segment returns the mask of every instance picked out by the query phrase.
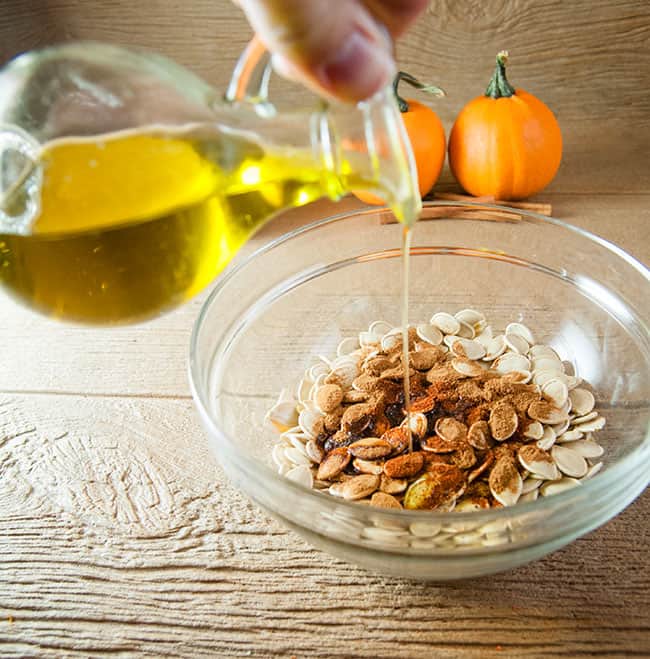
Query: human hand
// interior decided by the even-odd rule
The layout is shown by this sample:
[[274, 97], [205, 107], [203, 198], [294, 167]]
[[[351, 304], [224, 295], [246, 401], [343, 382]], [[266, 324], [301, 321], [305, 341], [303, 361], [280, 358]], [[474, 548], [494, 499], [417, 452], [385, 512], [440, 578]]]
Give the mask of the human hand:
[[427, 7], [429, 0], [234, 0], [242, 7], [249, 21], [263, 43], [273, 54], [274, 67], [283, 75], [301, 82], [322, 95], [332, 96], [345, 101], [358, 101], [369, 97], [390, 81], [396, 72], [392, 51], [392, 43]]

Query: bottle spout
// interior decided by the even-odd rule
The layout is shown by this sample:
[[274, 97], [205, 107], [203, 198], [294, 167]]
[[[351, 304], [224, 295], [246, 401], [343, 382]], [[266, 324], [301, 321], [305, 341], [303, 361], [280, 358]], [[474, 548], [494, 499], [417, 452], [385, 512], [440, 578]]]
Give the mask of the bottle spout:
[[42, 169], [38, 161], [39, 145], [28, 133], [16, 126], [0, 124], [0, 233], [11, 234], [29, 234], [36, 219], [40, 212], [40, 195], [42, 180]]
[[417, 181], [417, 171], [410, 143], [392, 89], [387, 87], [370, 99], [361, 103], [356, 107], [339, 107], [329, 112], [330, 135], [326, 141], [321, 137], [321, 146], [330, 167], [334, 168], [347, 190], [364, 190], [382, 198], [392, 210], [399, 222], [410, 226], [417, 220], [422, 208]]

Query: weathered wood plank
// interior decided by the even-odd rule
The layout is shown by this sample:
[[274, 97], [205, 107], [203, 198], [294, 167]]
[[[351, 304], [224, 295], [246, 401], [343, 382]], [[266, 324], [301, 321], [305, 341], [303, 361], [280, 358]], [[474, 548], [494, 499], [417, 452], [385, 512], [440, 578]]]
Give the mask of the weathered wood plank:
[[650, 541], [648, 493], [605, 527], [534, 564], [490, 578], [441, 585], [417, 583], [373, 575], [314, 550], [249, 503], [227, 484], [208, 452], [189, 401], [97, 400], [32, 395], [17, 397], [0, 407], [4, 440], [0, 444], [0, 653], [4, 656], [69, 656], [117, 653], [157, 656], [443, 657], [528, 656], [640, 656], [650, 651], [650, 585], [645, 548]]
[[[514, 84], [540, 96], [555, 111], [563, 129], [565, 145], [563, 166], [549, 191], [581, 192], [599, 190], [605, 192], [645, 191], [650, 188], [650, 172], [646, 165], [650, 134], [650, 5], [642, 0], [612, 3], [605, 0], [564, 3], [553, 0], [527, 1], [456, 2], [436, 0], [398, 48], [400, 66], [423, 79], [435, 81], [445, 88], [449, 97], [433, 103], [448, 131], [462, 105], [485, 89], [497, 50], [508, 48], [511, 52], [511, 78]], [[250, 35], [250, 28], [230, 0], [197, 0], [186, 4], [157, 1], [145, 3], [56, 0], [41, 3], [4, 0], [0, 21], [0, 62], [25, 49], [73, 39], [90, 39], [145, 47], [165, 54], [190, 68], [220, 89], [224, 89], [236, 59]], [[306, 102], [306, 95], [294, 85], [276, 84], [273, 91], [281, 106]], [[451, 180], [447, 171], [442, 182]]]
[[[17, 306], [5, 297], [0, 298], [0, 312], [6, 320], [0, 324], [0, 343], [3, 347], [0, 374], [0, 391], [36, 391], [81, 393], [93, 395], [189, 396], [186, 368], [191, 328], [205, 293], [182, 309], [144, 325], [106, 330], [67, 326], [47, 320]], [[641, 260], [650, 263], [650, 197], [642, 195], [611, 196], [559, 195], [544, 195], [544, 199], [552, 201], [556, 215], [596, 233], [628, 249]], [[249, 251], [314, 217], [332, 214], [357, 205], [353, 199], [346, 199], [340, 206], [326, 202], [292, 212], [268, 224], [247, 247]], [[399, 242], [399, 229], [395, 226], [396, 246]]]
[[[449, 120], [468, 99], [483, 92], [492, 71], [495, 53], [503, 48], [511, 50], [512, 82], [548, 100], [561, 119], [585, 120], [622, 117], [647, 122], [650, 105], [647, 89], [650, 78], [650, 9], [644, 0], [630, 0], [614, 3], [604, 0], [564, 3], [547, 0], [540, 2], [519, 1], [459, 2], [436, 0], [399, 46], [398, 59], [415, 75], [436, 79], [450, 94], [449, 101], [438, 105], [443, 116]], [[108, 4], [95, 0], [49, 0], [41, 3], [4, 0], [0, 24], [0, 61], [24, 49], [72, 39], [88, 39], [138, 45], [159, 51], [185, 64], [214, 84], [225, 85], [233, 62], [251, 34], [243, 15], [229, 0], [196, 0], [191, 3], [172, 3], [156, 0], [142, 4], [119, 0]]]
[[[650, 652], [650, 588], [648, 565], [650, 498], [647, 492], [626, 511], [603, 528], [536, 563], [502, 575], [440, 586], [379, 577], [323, 555], [271, 520], [230, 487], [211, 456], [188, 395], [185, 365], [190, 328], [202, 299], [145, 326], [105, 331], [59, 326], [0, 299], [0, 391], [19, 392], [0, 408], [0, 591], [0, 653], [4, 656], [302, 656], [333, 657], [648, 656]], [[461, 104], [484, 89], [495, 51], [508, 47], [512, 53], [511, 81], [546, 100], [557, 114], [565, 135], [564, 160], [557, 178], [541, 198], [553, 202], [555, 215], [603, 235], [650, 264], [650, 169], [646, 166], [650, 135], [650, 5], [640, 0], [617, 2], [452, 2], [437, 0], [398, 50], [403, 68], [446, 87], [448, 99], [434, 103], [448, 129]], [[24, 49], [64, 40], [83, 38], [139, 45], [168, 54], [222, 89], [250, 31], [229, 0], [195, 0], [191, 3], [58, 0], [39, 2], [4, 0], [0, 13], [0, 61]], [[288, 214], [265, 228], [248, 250], [312, 218], [337, 212], [356, 203], [347, 199], [341, 207], [326, 203]], [[285, 103], [304, 98], [301, 92], [284, 85], [275, 86]], [[453, 186], [447, 171], [440, 186]]]

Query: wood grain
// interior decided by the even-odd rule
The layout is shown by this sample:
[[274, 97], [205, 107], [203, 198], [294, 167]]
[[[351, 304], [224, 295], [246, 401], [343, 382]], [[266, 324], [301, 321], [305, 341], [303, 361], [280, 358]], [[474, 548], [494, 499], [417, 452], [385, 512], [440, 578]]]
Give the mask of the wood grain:
[[[497, 50], [510, 49], [510, 81], [542, 98], [556, 114], [564, 134], [564, 158], [560, 171], [549, 192], [630, 192], [650, 189], [650, 169], [646, 166], [650, 140], [650, 2], [643, 0], [558, 2], [554, 0], [492, 0], [488, 2], [435, 0], [397, 49], [400, 66], [424, 80], [434, 82], [446, 89], [448, 97], [431, 102], [448, 130], [462, 105], [485, 90]], [[4, 0], [0, 17], [0, 62], [26, 49], [74, 39], [107, 41], [159, 51], [183, 64], [220, 89], [225, 89], [233, 64], [251, 34], [242, 14], [227, 0], [194, 0], [185, 4], [154, 0], [143, 4], [119, 0], [107, 4], [98, 0], [42, 0], [38, 2]], [[275, 83], [272, 90], [280, 106], [313, 103], [296, 85]], [[452, 178], [446, 169], [441, 182], [447, 186]]]
[[535, 564], [493, 577], [441, 586], [378, 577], [316, 551], [271, 520], [230, 487], [208, 453], [190, 402], [177, 400], [87, 399], [77, 396], [28, 395], [1, 399], [0, 479], [0, 653], [4, 656], [85, 656], [117, 653], [142, 656], [414, 657], [565, 656], [643, 656], [650, 648], [650, 585], [645, 548], [650, 540], [647, 518], [650, 500], [647, 494], [606, 527]]
[[[170, 314], [146, 324], [107, 331], [64, 325], [48, 320], [14, 304], [0, 292], [0, 312], [11, 319], [11, 323], [0, 323], [0, 343], [3, 347], [3, 366], [0, 370], [0, 392], [61, 392], [100, 396], [121, 395], [159, 397], [189, 396], [186, 366], [191, 326], [207, 293], [203, 293], [184, 307]], [[588, 229], [621, 246], [646, 263], [650, 263], [650, 207], [648, 195], [549, 195], [542, 197], [552, 202], [556, 216]], [[246, 253], [313, 218], [328, 216], [362, 204], [349, 198], [339, 204], [323, 201], [307, 208], [294, 210], [271, 222], [244, 248]]]
[[[8, 657], [168, 656], [179, 657], [501, 657], [650, 656], [649, 492], [601, 529], [538, 562], [501, 575], [441, 586], [380, 577], [317, 552], [255, 507], [229, 485], [210, 452], [190, 400], [186, 372], [189, 333], [205, 293], [181, 310], [145, 325], [105, 331], [52, 324], [0, 297], [0, 655]], [[538, 200], [552, 202], [554, 215], [602, 235], [650, 264], [650, 171], [647, 158], [650, 137], [650, 4], [642, 0], [575, 2], [513, 0], [436, 0], [397, 51], [404, 69], [446, 87], [448, 98], [434, 104], [448, 129], [459, 107], [484, 89], [497, 49], [511, 50], [511, 81], [543, 98], [558, 115], [565, 137], [564, 161], [557, 178]], [[80, 38], [143, 46], [169, 55], [222, 89], [250, 33], [241, 15], [228, 0], [152, 1], [3, 0], [0, 9], [0, 61], [28, 48]], [[360, 205], [348, 198], [337, 206], [326, 201], [286, 214], [265, 227], [245, 252], [307, 221]], [[282, 83], [273, 88], [287, 102], [305, 102], [305, 94]], [[456, 189], [447, 171], [438, 188]]]
[[[185, 366], [190, 327], [200, 301], [146, 326], [107, 331], [58, 326], [3, 301], [1, 390], [0, 399], [0, 650], [1, 656], [126, 656], [423, 657], [499, 657], [647, 656], [650, 651], [650, 587], [646, 547], [649, 541], [650, 497], [647, 493], [607, 526], [534, 564], [493, 577], [441, 586], [379, 577], [315, 551], [256, 508], [230, 486], [209, 451], [188, 395]], [[620, 243], [650, 261], [648, 195], [610, 196], [548, 195], [558, 214]], [[336, 208], [323, 202], [288, 214], [266, 226], [256, 244]]]

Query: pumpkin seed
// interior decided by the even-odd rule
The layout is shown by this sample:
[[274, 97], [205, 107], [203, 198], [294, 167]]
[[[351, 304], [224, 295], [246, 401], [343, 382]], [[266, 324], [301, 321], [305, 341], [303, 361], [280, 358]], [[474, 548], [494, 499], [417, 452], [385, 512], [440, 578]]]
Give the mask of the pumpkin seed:
[[443, 341], [443, 333], [435, 326], [427, 323], [418, 325], [416, 329], [417, 336], [426, 342], [436, 346], [440, 345]]
[[557, 442], [560, 443], [574, 442], [574, 441], [582, 439], [584, 437], [584, 433], [575, 429], [567, 430], [557, 437]]
[[531, 346], [535, 343], [533, 335], [530, 329], [525, 325], [521, 323], [514, 322], [507, 325], [505, 329], [505, 334], [516, 335], [521, 337]]
[[452, 417], [444, 417], [437, 420], [435, 424], [435, 433], [446, 442], [453, 443], [464, 441], [467, 436], [468, 429], [466, 425]]
[[459, 320], [460, 329], [458, 330], [457, 335], [462, 338], [470, 340], [475, 338], [476, 334], [475, 330], [473, 326], [461, 320]]
[[452, 367], [460, 374], [467, 377], [475, 377], [484, 373], [484, 369], [477, 363], [468, 359], [457, 358], [451, 361]]
[[522, 491], [522, 496], [536, 490], [545, 482], [543, 479], [537, 478], [533, 476], [530, 476], [523, 480]]
[[548, 381], [543, 385], [541, 387], [543, 397], [557, 407], [562, 408], [567, 401], [569, 393], [568, 388], [565, 383], [558, 379], [555, 378]]
[[310, 438], [315, 438], [322, 432], [323, 426], [323, 416], [319, 413], [307, 408], [301, 411], [298, 418], [298, 423], [302, 431]]
[[354, 456], [366, 460], [375, 460], [379, 458], [385, 457], [393, 451], [392, 447], [387, 441], [380, 438], [372, 437], [359, 440], [349, 445], [347, 450]]
[[286, 458], [295, 465], [305, 465], [310, 466], [311, 462], [306, 453], [305, 449], [302, 444], [300, 449], [294, 446], [290, 446], [286, 447], [284, 453]]
[[405, 479], [396, 479], [390, 478], [383, 473], [380, 478], [380, 483], [379, 487], [380, 491], [390, 494], [400, 494], [405, 491], [408, 485], [408, 481]]
[[319, 410], [325, 414], [331, 413], [332, 412], [339, 407], [343, 399], [343, 390], [338, 384], [326, 384], [317, 388], [315, 395], [315, 403]]
[[324, 456], [324, 452], [321, 446], [317, 442], [313, 440], [309, 440], [305, 446], [305, 452], [312, 462], [319, 464], [323, 461]]
[[409, 353], [409, 361], [411, 366], [417, 370], [424, 371], [429, 370], [444, 359], [444, 355], [436, 346], [431, 348], [412, 352]]
[[341, 483], [336, 483], [329, 488], [330, 493], [348, 500], [357, 500], [365, 498], [375, 492], [379, 485], [380, 481], [379, 476], [371, 474], [363, 474], [354, 477]]
[[284, 451], [287, 445], [280, 444], [276, 444], [272, 450], [272, 458], [276, 465], [280, 468], [288, 464], [288, 460], [285, 458]]
[[554, 432], [556, 436], [556, 444], [558, 438], [564, 434], [568, 429], [570, 427], [570, 423], [569, 418], [563, 422], [555, 425], [549, 426]]
[[438, 312], [432, 316], [430, 323], [438, 328], [442, 333], [447, 334], [456, 335], [460, 329], [460, 322], [453, 316], [445, 312]]
[[533, 501], [537, 500], [537, 499], [539, 495], [539, 490], [536, 489], [522, 495], [519, 499], [519, 502], [524, 503]]
[[516, 504], [522, 493], [523, 485], [522, 479], [513, 461], [505, 457], [498, 460], [490, 473], [489, 482], [490, 491], [496, 500], [504, 506], [511, 506]]
[[523, 433], [524, 437], [532, 439], [539, 440], [543, 438], [544, 434], [544, 426], [538, 421], [530, 422]]
[[532, 359], [532, 366], [534, 371], [551, 371], [557, 374], [564, 374], [564, 366], [562, 362], [557, 359], [554, 359], [546, 357], [537, 357]]
[[482, 360], [486, 361], [492, 361], [504, 354], [507, 348], [504, 335], [498, 335], [492, 339], [485, 345], [486, 353]]
[[466, 486], [466, 480], [462, 471], [456, 466], [439, 463], [431, 466], [429, 471], [409, 486], [406, 492], [403, 503], [404, 507], [408, 509], [420, 509], [424, 508], [433, 509], [441, 507], [446, 504], [455, 503], [456, 499], [464, 493]]
[[514, 382], [522, 384], [526, 384], [530, 382], [532, 378], [532, 372], [523, 370], [525, 371], [514, 370], [502, 376]]
[[569, 390], [570, 391], [578, 387], [582, 382], [582, 378], [575, 375], [565, 375], [565, 381]]
[[383, 471], [383, 463], [377, 461], [365, 460], [356, 457], [353, 461], [353, 465], [356, 470], [361, 473], [372, 474], [380, 475]]
[[492, 327], [488, 325], [483, 329], [481, 333], [474, 338], [487, 348], [490, 342], [494, 339]]
[[483, 313], [471, 308], [467, 308], [460, 311], [455, 314], [454, 313], [454, 317], [461, 322], [465, 322], [469, 325], [474, 326], [479, 323], [486, 321], [486, 317]]
[[371, 505], [382, 508], [391, 509], [401, 509], [402, 507], [398, 500], [391, 495], [387, 494], [383, 492], [375, 492], [372, 496], [370, 500]]
[[285, 477], [305, 487], [312, 489], [313, 484], [313, 476], [309, 467], [305, 465], [301, 465], [293, 468], [286, 472]]
[[297, 422], [298, 418], [296, 411], [296, 404], [295, 400], [291, 400], [281, 399], [268, 411], [265, 418], [269, 422], [278, 430], [282, 432], [286, 430]]
[[450, 347], [453, 353], [458, 357], [473, 360], [477, 360], [483, 358], [486, 354], [486, 349], [480, 342], [464, 338], [457, 338]]
[[344, 339], [340, 342], [336, 348], [336, 353], [339, 357], [343, 357], [344, 355], [348, 355], [353, 352], [359, 348], [359, 339], [355, 336], [351, 336], [350, 338]]
[[583, 416], [575, 417], [570, 421], [573, 426], [582, 424], [597, 418], [598, 416], [598, 411], [593, 411]]
[[577, 441], [571, 444], [571, 449], [581, 455], [582, 457], [591, 459], [593, 458], [597, 458], [603, 455], [604, 451], [603, 446], [592, 440], [583, 440], [581, 441]]
[[453, 537], [453, 542], [457, 545], [475, 545], [481, 539], [481, 534], [476, 532], [467, 532], [465, 533], [456, 533]]
[[533, 445], [525, 445], [518, 450], [518, 458], [521, 465], [526, 469], [532, 473], [540, 476], [545, 479], [554, 479], [557, 475], [557, 470], [553, 458], [546, 452]]
[[509, 438], [516, 432], [518, 425], [518, 417], [516, 409], [510, 404], [506, 402], [500, 402], [492, 407], [488, 424], [493, 438], [500, 442]]
[[372, 332], [366, 331], [361, 331], [358, 336], [358, 340], [361, 347], [377, 346], [382, 341], [383, 335]]
[[586, 480], [592, 477], [598, 473], [602, 468], [603, 466], [603, 462], [599, 462], [594, 464], [590, 467], [585, 475], [582, 480]]
[[561, 472], [567, 476], [579, 478], [585, 475], [588, 470], [588, 464], [582, 455], [572, 449], [555, 444], [551, 450], [551, 454]]
[[[457, 504], [453, 512], [459, 513], [468, 512], [474, 512], [479, 511], [485, 509], [485, 506], [483, 506], [478, 502], [470, 500], [464, 500]], [[470, 526], [472, 530], [478, 527], [475, 523]]]
[[410, 427], [412, 433], [418, 437], [422, 437], [426, 434], [428, 427], [428, 422], [427, 418], [423, 413], [417, 412], [413, 412], [409, 415], [410, 419], [409, 423]]
[[558, 380], [566, 382], [566, 376], [559, 372], [554, 370], [534, 370], [532, 380], [534, 384], [537, 384], [540, 388], [547, 384], [549, 381]]
[[306, 377], [300, 380], [296, 388], [296, 397], [299, 402], [304, 402], [310, 399], [310, 395], [312, 388], [313, 382]]
[[528, 352], [529, 348], [529, 344], [524, 337], [519, 334], [513, 333], [509, 333], [506, 328], [505, 338], [505, 342], [508, 348], [509, 348], [516, 353], [524, 355]]
[[508, 352], [503, 354], [494, 361], [493, 368], [500, 373], [507, 373], [511, 371], [526, 371], [530, 370], [530, 361], [524, 355]]
[[390, 478], [396, 479], [406, 478], [414, 476], [421, 471], [424, 465], [424, 455], [420, 452], [412, 452], [390, 459], [385, 462], [383, 469], [385, 474]]
[[584, 432], [591, 432], [601, 430], [606, 424], [605, 418], [601, 416], [598, 416], [589, 421], [580, 423], [575, 425], [575, 429]]
[[351, 455], [346, 447], [343, 447], [334, 449], [327, 454], [322, 461], [319, 466], [316, 476], [319, 480], [330, 480], [339, 475], [349, 463], [351, 459]]
[[437, 535], [441, 529], [441, 524], [430, 522], [414, 522], [409, 527], [410, 533], [417, 538], [431, 538]]
[[375, 334], [384, 335], [395, 328], [388, 322], [381, 320], [377, 321], [373, 321], [368, 327], [368, 331]]
[[529, 417], [542, 423], [551, 425], [560, 423], [568, 419], [568, 413], [550, 403], [541, 401], [534, 401], [528, 408], [528, 415]]
[[543, 344], [536, 344], [531, 346], [529, 353], [534, 358], [543, 358], [541, 357], [552, 359], [557, 361], [561, 361], [561, 360], [557, 352], [551, 347], [547, 345]]
[[362, 536], [370, 540], [381, 542], [383, 544], [392, 544], [400, 546], [408, 543], [408, 535], [406, 531], [400, 531], [396, 529], [389, 529], [373, 527], [366, 527], [362, 532]]
[[485, 450], [489, 448], [489, 440], [490, 436], [488, 423], [485, 421], [478, 421], [471, 425], [467, 434], [467, 442], [473, 447], [479, 450]]
[[580, 481], [573, 478], [565, 477], [556, 481], [549, 481], [540, 487], [540, 494], [543, 496], [550, 496], [567, 490], [580, 485]]

